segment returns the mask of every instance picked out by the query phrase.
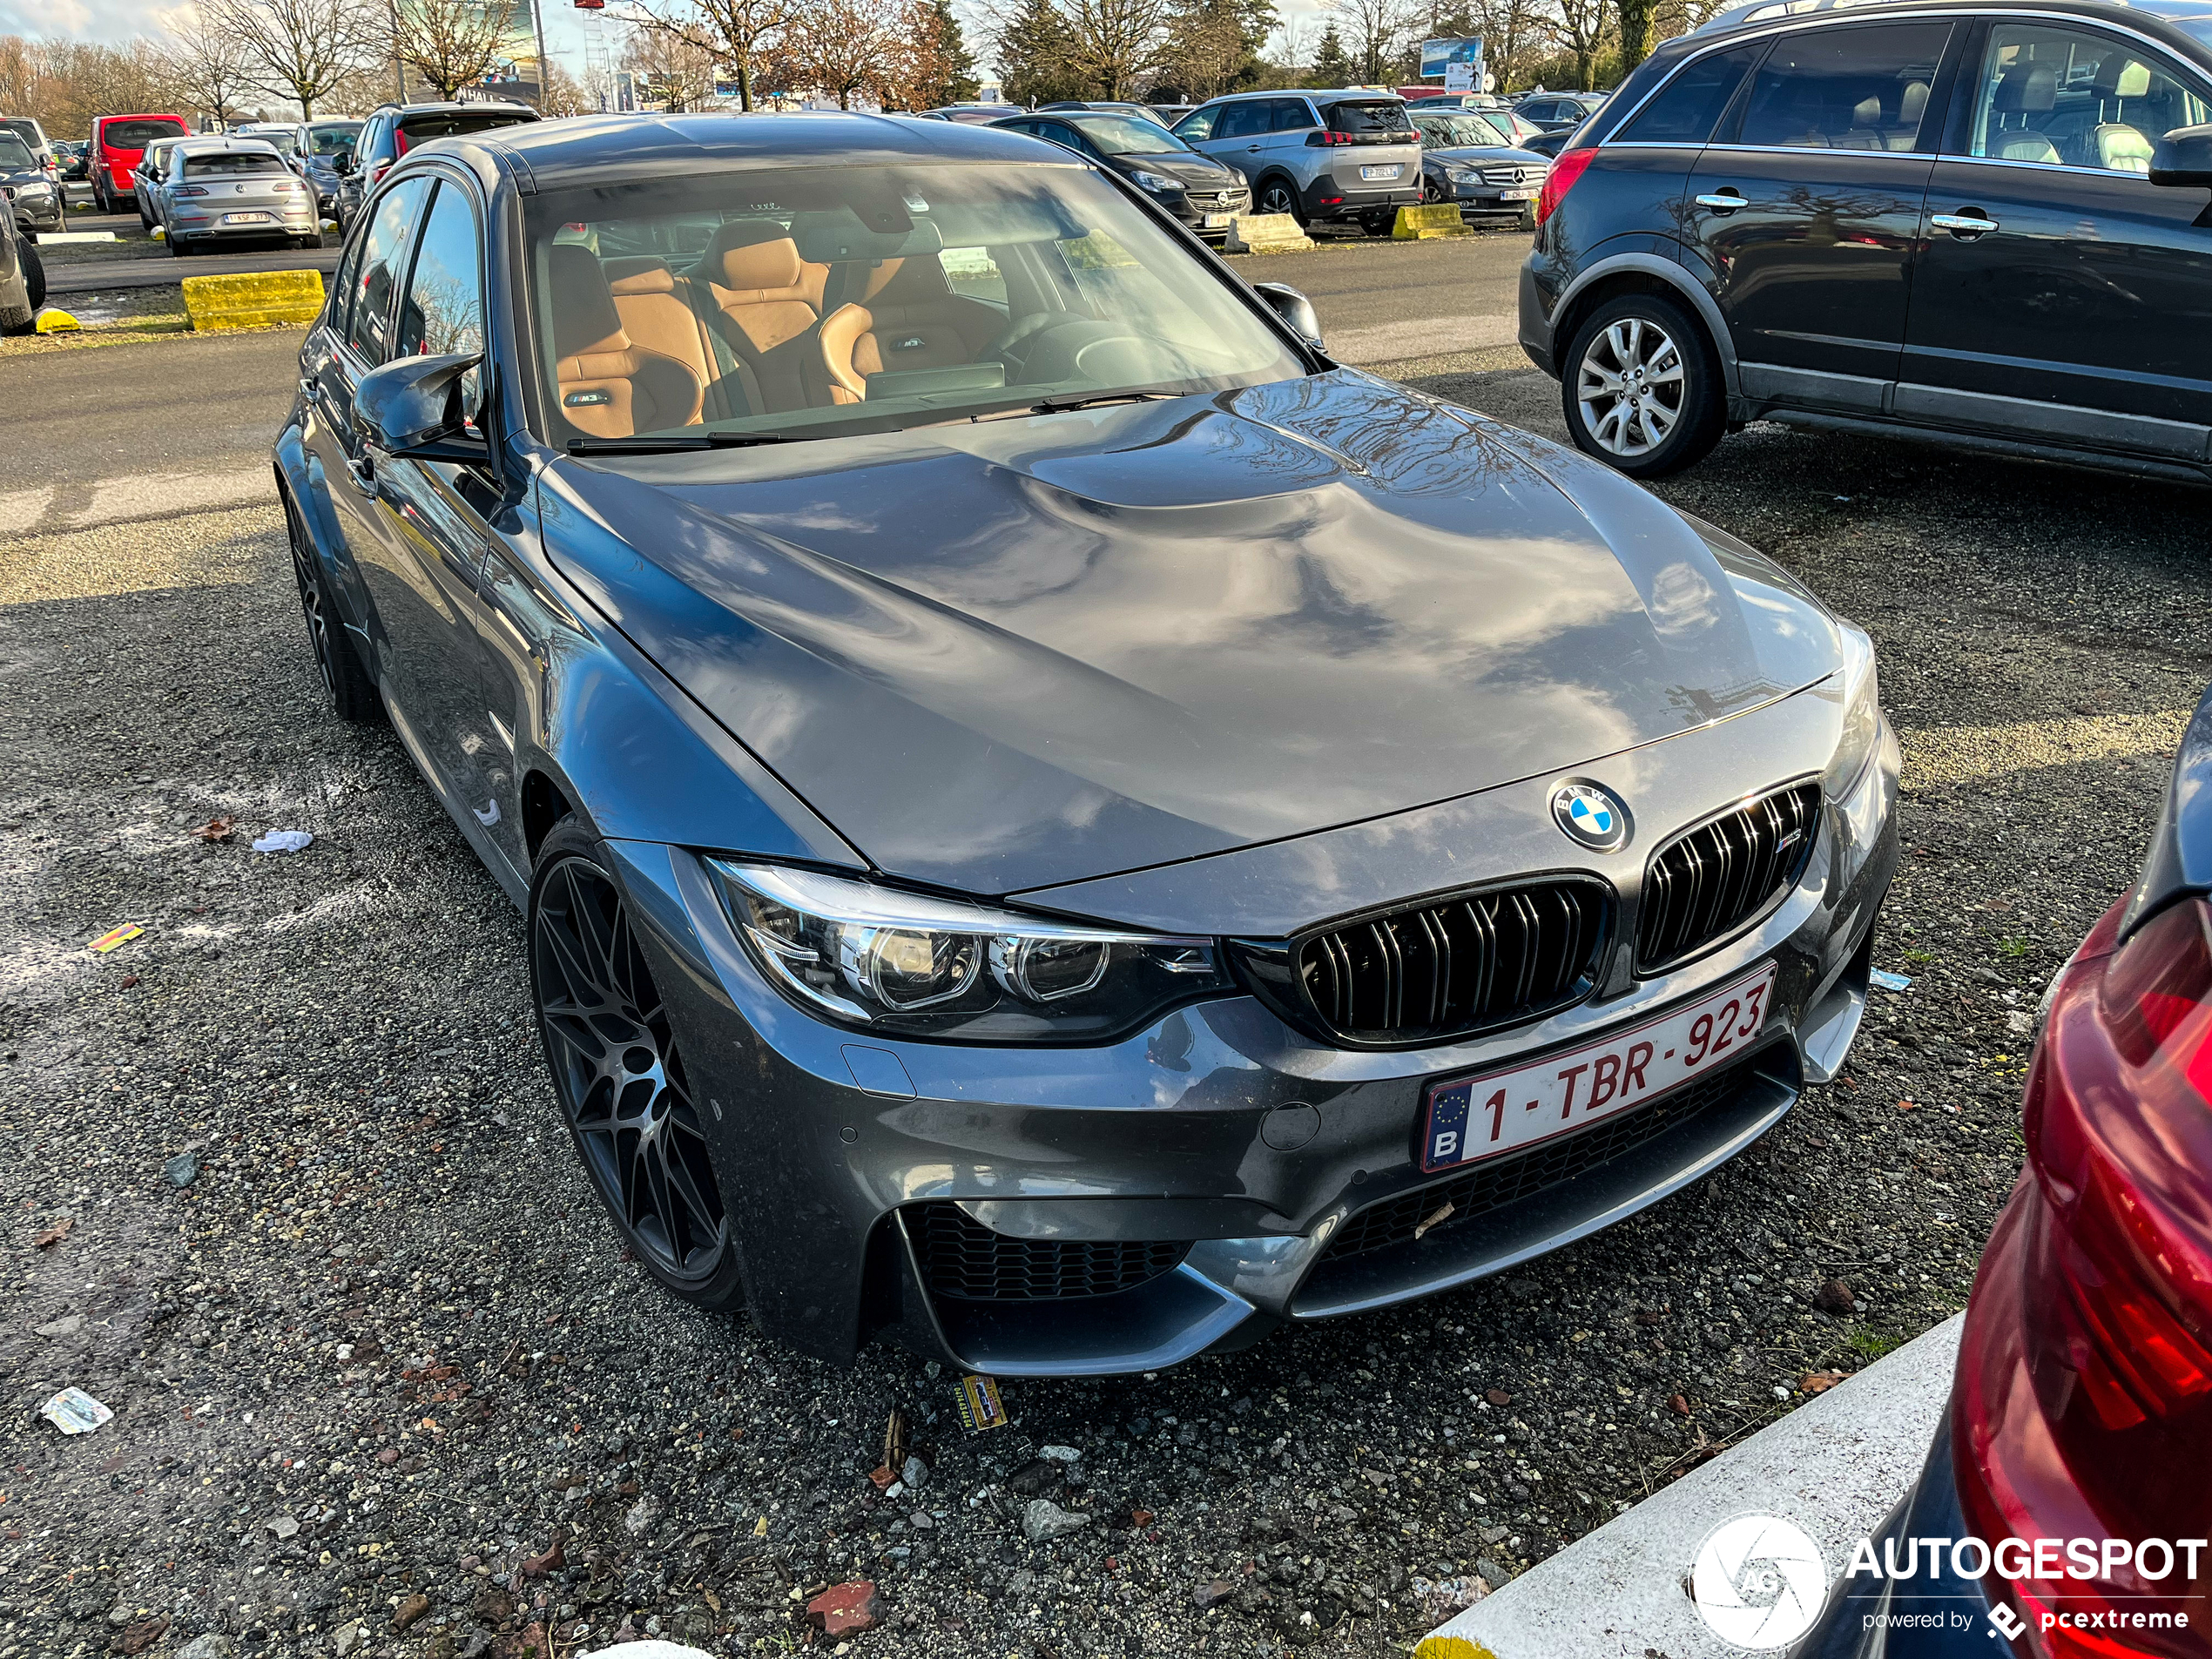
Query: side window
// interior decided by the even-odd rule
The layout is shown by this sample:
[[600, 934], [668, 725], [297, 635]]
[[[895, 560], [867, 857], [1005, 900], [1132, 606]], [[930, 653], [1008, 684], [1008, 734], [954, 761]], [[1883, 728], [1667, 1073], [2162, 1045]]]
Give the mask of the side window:
[[1217, 130], [1216, 137], [1225, 139], [1256, 136], [1268, 130], [1268, 100], [1248, 99], [1226, 106], [1223, 118]]
[[391, 350], [392, 356], [481, 354], [483, 349], [481, 243], [476, 218], [464, 190], [450, 182], [440, 183], [421, 239]]
[[1808, 30], [1777, 40], [1757, 73], [1737, 141], [1747, 145], [1903, 151], [1913, 150], [1925, 121], [1928, 98], [1952, 26], [1946, 22], [1851, 26]]
[[1213, 129], [1223, 111], [1223, 106], [1209, 106], [1195, 111], [1188, 115], [1172, 129], [1175, 135], [1187, 143], [1206, 140], [1214, 135]]
[[2082, 29], [2036, 23], [1993, 22], [1974, 84], [1974, 101], [1966, 153], [1973, 157], [2148, 174], [2157, 141], [2172, 130], [2212, 120], [2206, 99], [2136, 48]]
[[1763, 43], [1704, 56], [1683, 67], [1615, 138], [1615, 142], [1631, 144], [1703, 145], [1764, 48]]
[[363, 246], [367, 239], [365, 234], [354, 234], [349, 238], [339, 265], [330, 282], [327, 325], [342, 339], [346, 334], [350, 302], [355, 290]]
[[1286, 98], [1271, 103], [1271, 130], [1276, 132], [1304, 131], [1318, 125], [1309, 105], [1303, 98]]
[[417, 222], [430, 180], [417, 177], [405, 180], [381, 197], [364, 241], [359, 271], [349, 304], [346, 336], [349, 347], [372, 368], [385, 361], [394, 295], [399, 275], [397, 266], [410, 228]]

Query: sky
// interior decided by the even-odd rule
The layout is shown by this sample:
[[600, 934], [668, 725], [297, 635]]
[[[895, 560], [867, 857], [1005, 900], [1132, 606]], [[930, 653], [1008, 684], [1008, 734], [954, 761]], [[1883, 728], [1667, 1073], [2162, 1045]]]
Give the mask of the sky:
[[[0, 0], [0, 35], [118, 43], [138, 35], [158, 35], [165, 29], [189, 24], [194, 11], [189, 0], [174, 5], [147, 5], [138, 0]], [[567, 0], [541, 0], [549, 55], [580, 78], [583, 64], [584, 38], [583, 16]], [[984, 18], [978, 4], [955, 3], [972, 51], [988, 68], [989, 54], [984, 44]], [[1277, 0], [1278, 11], [1286, 17], [1311, 17], [1318, 11], [1321, 0]], [[619, 39], [618, 26], [608, 24], [610, 42]]]

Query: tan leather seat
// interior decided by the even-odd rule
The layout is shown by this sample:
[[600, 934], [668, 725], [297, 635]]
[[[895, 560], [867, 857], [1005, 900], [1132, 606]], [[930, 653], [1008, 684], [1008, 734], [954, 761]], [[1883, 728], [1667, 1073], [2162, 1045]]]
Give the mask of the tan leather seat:
[[808, 407], [809, 373], [803, 361], [814, 352], [813, 338], [830, 267], [803, 261], [789, 233], [773, 220], [736, 220], [724, 225], [690, 276], [705, 289], [704, 310], [734, 361], [711, 384], [724, 401], [737, 402], [737, 388], [723, 382], [749, 374], [757, 407], [774, 412]]
[[[704, 388], [714, 384], [718, 374], [708, 325], [691, 300], [690, 280], [675, 274], [664, 260], [649, 256], [602, 261], [624, 332], [635, 345], [685, 363]], [[760, 406], [749, 369], [737, 366], [745, 397], [743, 407], [709, 408], [702, 414], [723, 417], [754, 413]]]
[[932, 257], [882, 261], [869, 271], [860, 287], [862, 300], [840, 307], [822, 321], [814, 394], [816, 402], [847, 403], [865, 400], [867, 380], [880, 373], [975, 363], [1005, 326], [1006, 317], [991, 306], [953, 293], [940, 261]]
[[556, 387], [562, 416], [580, 431], [594, 436], [618, 437], [695, 423], [700, 419], [704, 386], [698, 374], [682, 359], [637, 345], [626, 330], [605, 272], [590, 250], [579, 245], [555, 244], [549, 252]]

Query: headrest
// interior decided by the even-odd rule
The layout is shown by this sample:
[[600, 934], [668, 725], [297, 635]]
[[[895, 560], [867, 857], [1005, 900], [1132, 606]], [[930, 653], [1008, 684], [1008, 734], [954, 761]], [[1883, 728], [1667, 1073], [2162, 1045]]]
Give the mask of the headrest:
[[2100, 65], [2097, 90], [2101, 93], [2123, 98], [2145, 97], [2149, 93], [2151, 71], [2148, 65], [2141, 61], [2116, 57]]
[[2024, 132], [2009, 135], [2000, 135], [2002, 139], [1996, 149], [1996, 159], [2055, 164], [2060, 160], [2060, 152], [2044, 134], [2032, 132]]
[[1879, 97], [1871, 97], [1855, 105], [1852, 114], [1852, 125], [1858, 127], [1872, 127], [1879, 125], [1882, 118], [1882, 105]]
[[611, 291], [618, 296], [658, 293], [673, 293], [675, 287], [675, 276], [664, 260], [649, 255], [602, 261]]
[[555, 243], [549, 251], [549, 274], [552, 300], [552, 327], [556, 359], [596, 353], [615, 353], [629, 347], [604, 268], [590, 249], [578, 244]]
[[1995, 92], [1993, 109], [2000, 113], [2027, 113], [2047, 112], [2055, 109], [2058, 87], [2057, 70], [2053, 64], [2016, 64], [2007, 68]]
[[717, 233], [701, 263], [712, 280], [724, 288], [740, 291], [787, 289], [799, 285], [804, 269], [795, 244], [783, 226], [771, 220], [735, 220], [725, 223]]
[[1914, 80], [1906, 85], [1901, 98], [1899, 123], [1904, 125], [1916, 125], [1924, 115], [1931, 91], [1929, 83]]

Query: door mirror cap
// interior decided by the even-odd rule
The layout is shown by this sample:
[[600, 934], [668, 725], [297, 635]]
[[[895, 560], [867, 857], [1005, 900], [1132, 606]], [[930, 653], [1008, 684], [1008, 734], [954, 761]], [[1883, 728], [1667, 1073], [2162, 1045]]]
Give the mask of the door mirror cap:
[[1316, 353], [1326, 355], [1318, 317], [1311, 301], [1301, 291], [1283, 283], [1260, 282], [1252, 285], [1255, 291], [1298, 337]]
[[2212, 187], [2212, 125], [2202, 125], [2169, 131], [2156, 145], [2148, 176], [2153, 185], [2184, 187]]
[[354, 169], [354, 158], [351, 150], [343, 150], [335, 153], [330, 163], [332, 170], [340, 174], [350, 174]]
[[460, 405], [463, 377], [482, 361], [481, 354], [403, 357], [373, 369], [360, 381], [354, 395], [356, 425], [381, 448], [392, 455], [447, 459], [482, 458], [482, 441], [463, 436], [463, 413]]

